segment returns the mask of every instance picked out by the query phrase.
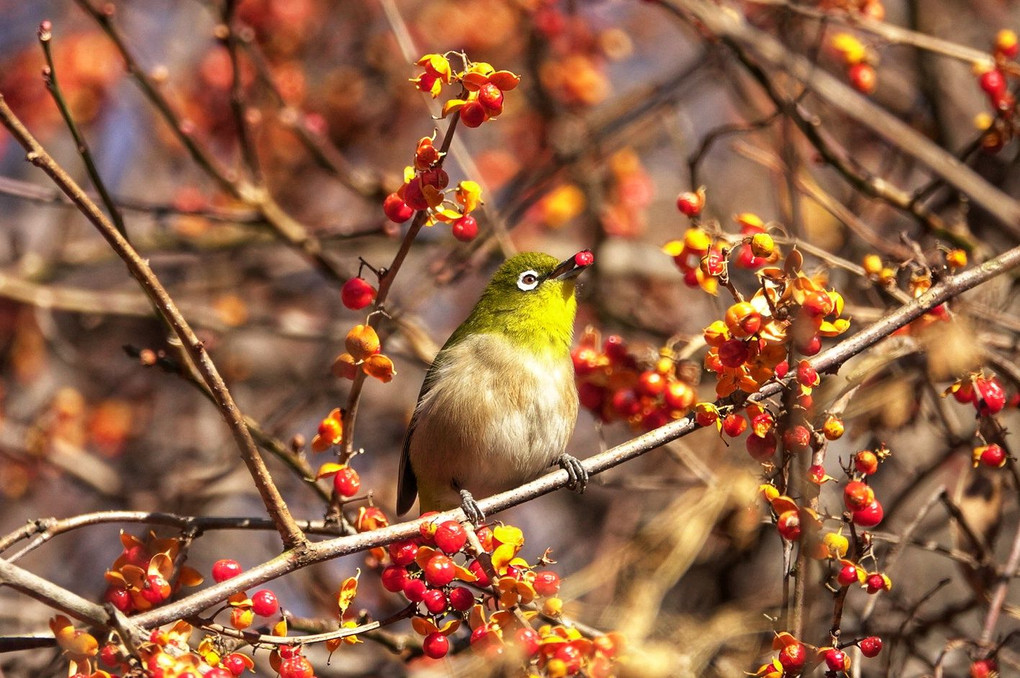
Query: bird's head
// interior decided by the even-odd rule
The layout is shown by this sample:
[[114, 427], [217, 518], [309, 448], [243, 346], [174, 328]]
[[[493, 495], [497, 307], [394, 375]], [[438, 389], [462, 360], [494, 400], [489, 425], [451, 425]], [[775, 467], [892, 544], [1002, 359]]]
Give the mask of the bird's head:
[[493, 276], [463, 328], [467, 332], [496, 332], [505, 334], [524, 346], [538, 350], [550, 344], [569, 346], [576, 309], [575, 278], [594, 262], [591, 251], [584, 250], [563, 261], [542, 253], [522, 253], [512, 257], [502, 264]]

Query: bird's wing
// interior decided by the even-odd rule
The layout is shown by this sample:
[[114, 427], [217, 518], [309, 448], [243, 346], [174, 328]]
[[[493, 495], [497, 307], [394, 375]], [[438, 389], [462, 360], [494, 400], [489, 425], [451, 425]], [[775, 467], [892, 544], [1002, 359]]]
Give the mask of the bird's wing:
[[438, 372], [437, 367], [442, 352], [439, 353], [426, 373], [409, 426], [404, 439], [398, 474], [397, 501], [397, 516], [402, 515], [408, 512], [413, 505], [417, 494], [417, 480], [409, 457], [411, 439], [417, 425], [422, 402], [434, 384]]

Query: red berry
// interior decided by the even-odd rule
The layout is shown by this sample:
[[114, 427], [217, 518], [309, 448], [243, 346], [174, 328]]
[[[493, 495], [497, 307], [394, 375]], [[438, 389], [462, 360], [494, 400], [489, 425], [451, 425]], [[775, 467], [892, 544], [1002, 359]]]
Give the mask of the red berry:
[[750, 354], [750, 350], [748, 344], [742, 340], [738, 339], [731, 339], [724, 342], [718, 349], [719, 359], [724, 366], [730, 368], [737, 368], [744, 364]]
[[986, 71], [979, 76], [979, 84], [982, 90], [992, 99], [998, 99], [1006, 92], [1007, 84], [1003, 72], [993, 67], [992, 69]]
[[991, 658], [976, 661], [971, 664], [969, 672], [970, 678], [994, 678], [999, 676], [998, 667], [996, 660]]
[[863, 639], [858, 643], [862, 653], [865, 657], [872, 658], [876, 656], [880, 653], [883, 646], [883, 642], [879, 636], [871, 636]]
[[975, 380], [974, 384], [976, 395], [975, 403], [979, 413], [983, 415], [991, 415], [1000, 412], [1005, 406], [1006, 398], [1005, 393], [1001, 385], [995, 377], [989, 379], [979, 378]]
[[846, 587], [859, 581], [859, 576], [857, 567], [851, 564], [842, 566], [837, 576], [837, 580], [842, 587]]
[[645, 370], [639, 375], [637, 387], [640, 393], [651, 398], [656, 398], [664, 392], [666, 387], [666, 377], [662, 373], [652, 370]]
[[808, 472], [808, 477], [811, 482], [820, 486], [826, 479], [826, 474], [824, 466], [817, 464], [809, 467]]
[[886, 587], [886, 579], [879, 573], [873, 573], [868, 575], [864, 583], [865, 583], [868, 594], [873, 594], [885, 589]]
[[463, 548], [467, 541], [467, 532], [461, 523], [454, 520], [450, 520], [439, 525], [436, 530], [434, 537], [435, 544], [439, 549], [448, 554], [454, 554], [458, 552]]
[[802, 452], [810, 447], [812, 435], [810, 430], [805, 426], [801, 424], [796, 424], [785, 429], [782, 433], [783, 444], [786, 449], [792, 452]]
[[389, 544], [388, 551], [394, 565], [406, 566], [415, 561], [418, 549], [418, 544], [412, 539], [410, 539]]
[[979, 457], [980, 462], [986, 466], [994, 468], [998, 468], [1004, 466], [1007, 459], [1007, 455], [1004, 449], [997, 444], [993, 443], [979, 448], [981, 451]]
[[813, 291], [806, 294], [801, 307], [808, 316], [816, 318], [824, 317], [833, 311], [834, 305], [831, 297], [823, 291]]
[[799, 642], [794, 642], [786, 645], [781, 649], [778, 655], [778, 659], [785, 671], [791, 674], [798, 674], [803, 668], [807, 659], [807, 651], [804, 645]]
[[365, 308], [375, 299], [376, 293], [375, 288], [364, 279], [360, 277], [354, 277], [345, 282], [341, 290], [341, 300], [344, 306], [352, 310], [359, 310]]
[[821, 338], [817, 333], [804, 341], [796, 343], [795, 348], [800, 354], [807, 356], [812, 356], [817, 354], [821, 349]]
[[487, 114], [483, 105], [477, 101], [468, 101], [460, 110], [460, 119], [463, 124], [470, 128], [476, 128], [482, 124], [487, 118]]
[[877, 74], [873, 66], [869, 64], [861, 62], [851, 66], [848, 71], [848, 78], [852, 87], [863, 94], [867, 95], [873, 93], [877, 85]]
[[542, 596], [553, 596], [557, 594], [560, 588], [561, 582], [559, 575], [552, 571], [547, 570], [536, 573], [533, 587], [538, 594]]
[[852, 512], [864, 509], [870, 505], [875, 499], [874, 491], [865, 483], [858, 481], [850, 481], [844, 489], [844, 503], [847, 509]]
[[769, 432], [765, 436], [749, 435], [745, 443], [748, 451], [752, 458], [760, 462], [766, 461], [772, 457], [776, 451], [778, 442], [777, 438], [773, 433]]
[[334, 488], [339, 495], [346, 497], [354, 496], [360, 489], [361, 483], [359, 475], [356, 470], [350, 467], [344, 467], [337, 472], [333, 478], [333, 482]]
[[434, 587], [439, 587], [447, 585], [453, 580], [456, 575], [455, 564], [450, 558], [443, 554], [437, 553], [431, 557], [424, 567], [424, 575], [427, 582]]
[[142, 597], [150, 603], [157, 604], [162, 602], [169, 598], [171, 591], [170, 585], [164, 577], [160, 574], [149, 574], [144, 581], [144, 585], [141, 590]]
[[412, 602], [422, 602], [425, 593], [428, 589], [428, 585], [421, 579], [415, 579], [407, 578], [403, 591], [404, 595]]
[[880, 503], [875, 499], [865, 507], [861, 509], [852, 512], [852, 520], [857, 525], [866, 528], [876, 527], [882, 520], [884, 516], [884, 512]]
[[105, 594], [105, 600], [111, 603], [119, 610], [125, 614], [133, 610], [134, 606], [129, 592], [124, 587], [110, 587]]
[[865, 475], [869, 475], [873, 474], [877, 471], [879, 463], [878, 456], [873, 452], [868, 450], [864, 450], [857, 453], [854, 457], [854, 466], [859, 472]]
[[696, 394], [693, 388], [685, 382], [681, 381], [670, 381], [668, 384], [664, 394], [664, 401], [667, 406], [673, 409], [682, 411], [687, 409], [693, 405], [696, 399]]
[[807, 361], [802, 361], [798, 364], [797, 373], [797, 382], [803, 386], [810, 387], [817, 386], [820, 382], [819, 375], [813, 366]]
[[613, 393], [611, 400], [611, 408], [622, 418], [628, 418], [641, 412], [641, 403], [634, 389], [626, 389], [621, 389]]
[[280, 678], [314, 678], [314, 670], [311, 664], [305, 657], [299, 655], [285, 659], [280, 663], [279, 674]]
[[594, 262], [594, 254], [589, 250], [583, 250], [575, 254], [574, 260], [576, 266], [581, 267], [592, 265]]
[[700, 214], [704, 206], [704, 197], [698, 193], [694, 192], [684, 192], [679, 194], [676, 201], [677, 207], [682, 214], [689, 217], [694, 217]]
[[114, 667], [119, 665], [120, 661], [120, 653], [116, 646], [111, 644], [106, 644], [99, 650], [99, 659], [102, 664], [108, 667]]
[[402, 198], [396, 193], [391, 193], [384, 201], [383, 206], [383, 210], [388, 219], [396, 223], [403, 223], [413, 216], [414, 210], [406, 204]]
[[475, 602], [475, 598], [470, 589], [461, 586], [453, 588], [450, 592], [448, 597], [452, 608], [459, 611], [465, 611], [471, 608]]
[[499, 116], [502, 113], [504, 100], [504, 94], [497, 86], [491, 83], [486, 83], [479, 88], [477, 100], [482, 106], [487, 114], [491, 117]]
[[960, 403], [968, 403], [973, 402], [975, 398], [975, 394], [973, 386], [969, 381], [964, 381], [959, 384], [959, 388], [957, 388], [951, 392], [955, 400]]
[[397, 592], [405, 591], [409, 581], [408, 572], [403, 566], [397, 565], [392, 565], [385, 568], [380, 575], [382, 585], [388, 591], [396, 593]]
[[247, 667], [247, 663], [244, 656], [238, 653], [232, 653], [224, 658], [221, 663], [229, 672], [235, 676], [241, 675]]
[[452, 222], [451, 227], [451, 234], [458, 240], [464, 242], [471, 242], [478, 234], [479, 229], [477, 221], [474, 216], [469, 215], [465, 215]]
[[[203, 678], [233, 678], [234, 674], [227, 669], [222, 667], [218, 667], [212, 669], [205, 673]], [[178, 674], [178, 678], [183, 678], [186, 673]]]
[[780, 535], [788, 541], [798, 541], [801, 536], [801, 524], [799, 511], [795, 510], [789, 510], [782, 513], [777, 520], [777, 529]]
[[439, 659], [445, 656], [449, 650], [449, 642], [448, 638], [438, 631], [428, 634], [423, 641], [423, 650], [426, 656], [435, 659]]
[[481, 587], [486, 587], [490, 585], [491, 581], [483, 566], [477, 560], [473, 560], [468, 566], [468, 570], [478, 578], [475, 583]]
[[439, 614], [445, 611], [448, 606], [448, 600], [446, 594], [440, 589], [429, 589], [424, 593], [422, 601], [428, 611], [434, 614]]
[[520, 628], [515, 634], [515, 639], [517, 643], [521, 648], [526, 658], [533, 656], [538, 652], [540, 645], [540, 639], [538, 633], [534, 630], [530, 628]]
[[269, 617], [275, 615], [279, 609], [279, 604], [276, 595], [270, 590], [265, 589], [255, 592], [252, 596], [252, 610], [258, 615], [264, 617]]
[[846, 670], [849, 666], [848, 656], [841, 650], [833, 648], [826, 651], [824, 655], [825, 663], [829, 670], [838, 672]]
[[722, 425], [722, 429], [725, 434], [730, 437], [737, 437], [743, 433], [747, 428], [747, 422], [746, 418], [739, 414], [735, 413], [729, 413], [723, 420]]
[[429, 208], [430, 204], [423, 191], [423, 181], [421, 176], [416, 176], [403, 186], [403, 201], [413, 210], [424, 210]]
[[552, 656], [562, 661], [566, 664], [568, 674], [572, 674], [579, 671], [584, 657], [580, 649], [575, 645], [571, 643], [560, 643]]
[[603, 352], [613, 364], [626, 364], [628, 357], [627, 346], [625, 341], [620, 335], [608, 335], [603, 342]]

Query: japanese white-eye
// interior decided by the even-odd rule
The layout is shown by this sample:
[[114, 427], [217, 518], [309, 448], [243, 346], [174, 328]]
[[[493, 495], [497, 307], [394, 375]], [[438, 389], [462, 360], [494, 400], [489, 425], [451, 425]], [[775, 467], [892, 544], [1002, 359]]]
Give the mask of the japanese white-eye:
[[594, 262], [590, 251], [585, 250], [562, 262], [547, 254], [524, 253], [513, 256], [499, 267], [466, 320], [454, 332], [429, 367], [404, 441], [398, 481], [398, 515], [408, 512], [418, 494], [422, 512], [463, 507], [470, 520], [478, 523], [483, 517], [474, 499], [505, 491], [535, 478], [555, 463], [567, 470], [573, 489], [583, 490], [588, 475], [578, 461], [563, 452], [576, 423], [578, 400], [570, 351], [576, 307], [575, 277]]

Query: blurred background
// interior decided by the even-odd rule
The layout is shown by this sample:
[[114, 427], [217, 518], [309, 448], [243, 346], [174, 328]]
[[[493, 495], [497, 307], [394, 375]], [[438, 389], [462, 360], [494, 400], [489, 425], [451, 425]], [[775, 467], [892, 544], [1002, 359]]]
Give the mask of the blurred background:
[[[582, 279], [578, 325], [623, 337], [635, 358], [648, 367], [667, 344], [685, 354], [685, 375], [703, 401], [714, 399], [713, 382], [701, 380], [699, 336], [729, 303], [686, 283], [662, 244], [682, 237], [690, 222], [676, 210], [677, 193], [707, 186], [706, 218], [737, 234], [732, 215], [751, 211], [806, 247], [805, 271], [822, 272], [846, 298], [855, 331], [899, 303], [860, 273], [832, 262], [877, 254], [894, 267], [939, 244], [965, 244], [976, 262], [1017, 244], [1017, 236], [937, 181], [924, 198], [946, 230], [858, 190], [785, 118], [733, 52], [702, 34], [694, 23], [651, 2], [546, 0], [241, 0], [236, 6], [244, 112], [259, 170], [245, 162], [230, 98], [234, 67], [217, 33], [221, 3], [191, 0], [116, 2], [110, 30], [75, 2], [0, 0], [0, 92], [29, 129], [81, 184], [93, 188], [41, 75], [45, 60], [36, 36], [40, 21], [52, 21], [52, 49], [59, 85], [123, 214], [127, 233], [199, 333], [243, 412], [286, 449], [312, 438], [322, 417], [346, 403], [349, 384], [329, 372], [347, 331], [365, 315], [342, 307], [338, 289], [360, 266], [387, 267], [400, 244], [401, 227], [383, 217], [382, 199], [400, 186], [418, 139], [446, 128], [433, 102], [410, 85], [418, 56], [455, 50], [523, 76], [498, 120], [459, 131], [446, 166], [453, 180], [474, 179], [484, 186], [480, 236], [458, 243], [444, 224], [422, 230], [392, 288], [380, 332], [398, 371], [392, 383], [367, 382], [354, 437], [362, 486], [392, 519], [400, 444], [428, 362], [470, 308], [497, 263], [515, 251], [540, 250], [562, 257], [590, 247], [598, 264]], [[218, 411], [175, 368], [175, 353], [134, 280], [91, 225], [64, 201], [6, 132], [0, 132], [0, 527], [4, 534], [34, 519], [124, 508], [196, 515], [261, 516], [264, 510]], [[761, 469], [736, 442], [704, 429], [599, 477], [582, 497], [561, 490], [497, 517], [525, 530], [529, 559], [552, 547], [569, 614], [596, 627], [623, 630], [636, 648], [626, 675], [735, 676], [769, 659], [773, 613], [782, 596], [782, 545], [755, 498]], [[846, 409], [847, 436], [828, 447], [827, 470], [836, 477], [852, 451], [886, 443], [894, 455], [873, 481], [886, 506], [884, 555], [940, 486], [955, 494], [991, 540], [1002, 562], [1018, 519], [1015, 481], [971, 470], [972, 413], [937, 396], [955, 378], [996, 358], [1009, 393], [1017, 330], [1012, 277], [1004, 276], [966, 298], [954, 323], [898, 353], [886, 346], [847, 369], [864, 388]], [[984, 586], [938, 549], [960, 548], [945, 510], [929, 510], [885, 568], [895, 587], [884, 596], [850, 595], [843, 621], [847, 635], [883, 634], [890, 650], [854, 675], [927, 676], [937, 663], [961, 676], [971, 660], [948, 640], [977, 637], [985, 618]], [[973, 119], [989, 107], [967, 63], [867, 33], [878, 81], [869, 99], [963, 160], [1004, 192], [1017, 196], [1016, 143], [981, 154]], [[907, 192], [929, 186], [931, 172], [824, 100], [776, 73], [774, 82], [863, 177], [879, 177]], [[1016, 2], [884, 2], [887, 22], [986, 53], [997, 30], [1018, 25]], [[97, 601], [107, 587], [102, 575], [120, 553], [119, 525], [99, 525], [56, 538], [18, 560], [21, 566]], [[846, 83], [846, 66], [828, 46], [832, 33], [855, 30], [774, 1], [732, 4], [762, 31]], [[370, 641], [317, 664], [317, 675], [485, 674], [474, 658], [411, 665]], [[330, 616], [336, 583], [364, 565], [360, 555], [305, 569], [273, 584], [285, 608], [300, 617]], [[226, 531], [195, 540], [187, 562], [204, 573], [216, 558], [231, 557], [250, 567], [275, 555], [277, 534]], [[584, 411], [569, 450], [581, 459], [633, 436], [650, 422], [606, 422]], [[51, 611], [8, 589], [0, 589], [0, 634], [43, 631]], [[327, 506], [298, 474], [267, 453], [273, 475], [297, 518], [321, 519]], [[112, 35], [121, 37], [135, 67], [153, 83], [207, 159], [199, 163], [128, 71]], [[824, 644], [833, 608], [820, 567], [808, 584], [805, 641]], [[54, 651], [0, 654], [3, 675], [56, 675], [64, 670]], [[365, 578], [356, 604], [381, 619], [402, 605]], [[260, 177], [279, 212], [272, 214], [230, 188]], [[280, 224], [296, 223], [322, 250], [313, 256], [280, 237]], [[1019, 627], [1009, 610], [998, 626], [998, 638]], [[138, 358], [146, 349], [165, 357], [153, 367]], [[751, 291], [754, 275], [743, 270], [734, 281]], [[967, 490], [975, 482], [985, 489], [971, 507]], [[826, 2], [808, 8], [837, 11], [850, 3]], [[1015, 638], [999, 656], [1015, 663]], [[1002, 422], [1017, 425], [1013, 407]]]

